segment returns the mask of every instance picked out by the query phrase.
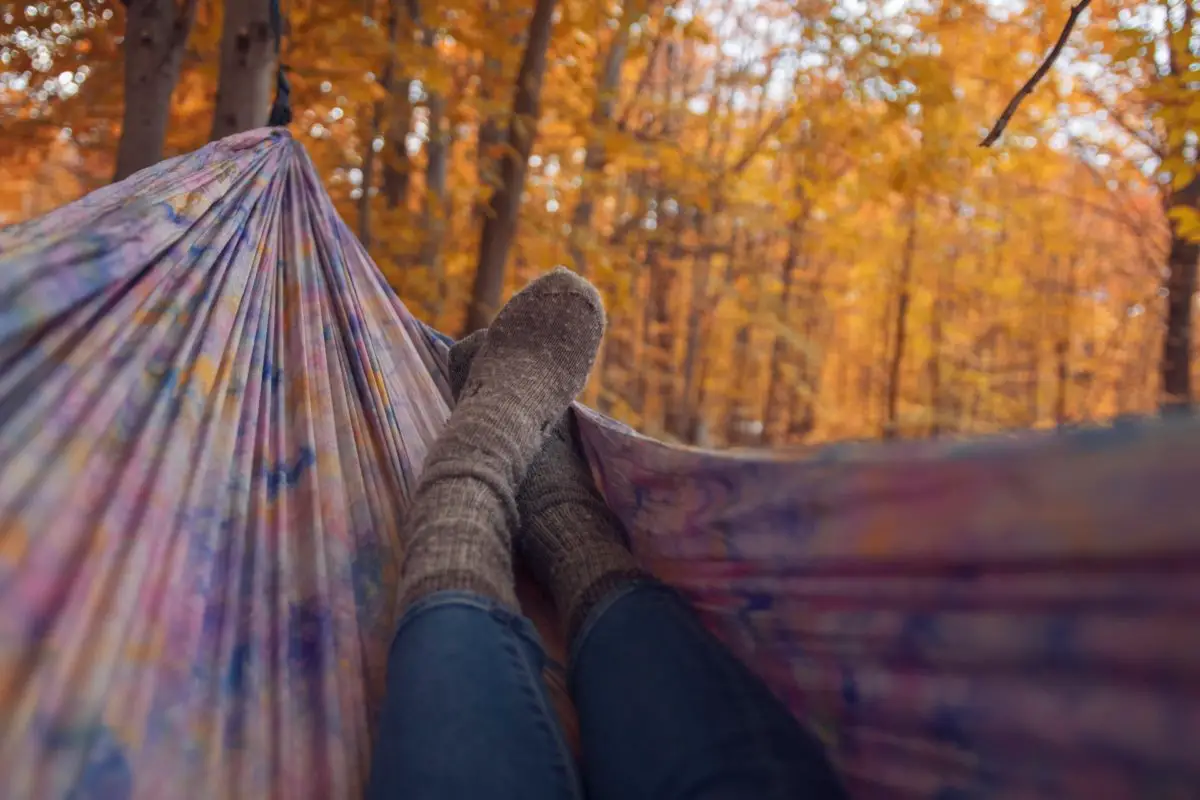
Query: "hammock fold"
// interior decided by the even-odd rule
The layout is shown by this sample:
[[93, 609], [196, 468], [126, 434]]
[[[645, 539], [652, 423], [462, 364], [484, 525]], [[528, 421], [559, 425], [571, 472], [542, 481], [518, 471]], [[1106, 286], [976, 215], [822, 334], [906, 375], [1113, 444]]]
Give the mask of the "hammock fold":
[[[7, 798], [358, 797], [363, 790], [392, 631], [400, 523], [427, 449], [448, 417], [445, 343], [409, 314], [335, 211], [302, 147], [281, 129], [243, 133], [156, 166], [33, 221], [0, 230], [0, 771]], [[1129, 422], [1107, 428], [963, 442], [833, 446], [804, 453], [714, 453], [658, 443], [588, 409], [578, 408], [583, 438], [597, 480], [647, 566], [691, 598], [709, 626], [817, 730], [856, 797], [1184, 797], [1200, 786], [1200, 522], [1200, 423], [1193, 419]]]

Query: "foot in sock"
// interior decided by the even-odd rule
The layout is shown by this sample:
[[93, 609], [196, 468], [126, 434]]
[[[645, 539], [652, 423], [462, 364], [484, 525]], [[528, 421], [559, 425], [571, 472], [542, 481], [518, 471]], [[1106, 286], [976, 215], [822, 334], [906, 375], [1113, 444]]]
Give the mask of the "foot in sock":
[[521, 291], [501, 310], [466, 374], [462, 395], [446, 427], [429, 452], [402, 535], [405, 551], [400, 590], [400, 606], [437, 590], [460, 589], [487, 595], [515, 608], [511, 548], [517, 517], [516, 492], [551, 428], [583, 388], [603, 335], [604, 314], [599, 296], [589, 283], [563, 268], [544, 275]]
[[[522, 526], [516, 544], [527, 565], [541, 584], [552, 594], [571, 642], [592, 608], [610, 592], [632, 580], [647, 577], [638, 567], [626, 544], [625, 530], [598, 492], [579, 446], [573, 415], [568, 410], [558, 421], [533, 463], [516, 497]], [[474, 358], [484, 346], [488, 333], [480, 330], [455, 344], [450, 353], [450, 384], [456, 398], [464, 387]]]

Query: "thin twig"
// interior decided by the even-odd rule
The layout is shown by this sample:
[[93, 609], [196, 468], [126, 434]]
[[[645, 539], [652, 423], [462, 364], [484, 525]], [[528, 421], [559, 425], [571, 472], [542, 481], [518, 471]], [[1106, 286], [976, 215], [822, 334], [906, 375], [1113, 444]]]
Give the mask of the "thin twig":
[[1043, 62], [1033, 75], [1021, 88], [1011, 100], [991, 130], [981, 143], [980, 147], [990, 147], [1000, 136], [1023, 100], [1046, 75], [1064, 48], [1079, 17], [1090, 4], [1092, 0], [1080, 0], [1072, 8], [1067, 21], [1056, 43]]

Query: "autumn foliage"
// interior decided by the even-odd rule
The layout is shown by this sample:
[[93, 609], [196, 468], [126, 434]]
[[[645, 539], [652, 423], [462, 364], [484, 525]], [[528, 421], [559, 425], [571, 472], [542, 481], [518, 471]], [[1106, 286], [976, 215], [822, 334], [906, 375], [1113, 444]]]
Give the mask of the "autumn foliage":
[[[484, 323], [503, 296], [541, 270], [564, 263], [589, 276], [605, 294], [613, 322], [585, 401], [655, 436], [714, 446], [787, 446], [843, 438], [943, 436], [1078, 423], [1184, 405], [1191, 400], [1200, 186], [1195, 176], [1200, 110], [1194, 0], [1094, 0], [1059, 59], [992, 148], [979, 141], [1058, 37], [1071, 4], [879, 0], [624, 0], [284, 0], [281, 52], [292, 90], [293, 133], [305, 142], [343, 216], [414, 313], [450, 334]], [[267, 121], [263, 93], [276, 64], [268, 0], [249, 0], [230, 25], [218, 0], [81, 1], [0, 5], [0, 223], [32, 217], [110, 181], [120, 152], [146, 153], [121, 141], [169, 83], [162, 151], [167, 156], [201, 146], [212, 133]], [[153, 43], [178, 61], [177, 74], [128, 74], [137, 38], [126, 32], [136, 11], [183, 36]]]

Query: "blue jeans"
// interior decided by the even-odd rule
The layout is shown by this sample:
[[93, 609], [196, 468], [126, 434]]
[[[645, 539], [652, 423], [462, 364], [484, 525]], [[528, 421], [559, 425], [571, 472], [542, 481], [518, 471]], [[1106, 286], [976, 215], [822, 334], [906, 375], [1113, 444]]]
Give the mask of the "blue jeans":
[[587, 797], [593, 800], [671, 800], [675, 798], [810, 798], [814, 800], [844, 796], [820, 745], [757, 678], [703, 627], [684, 600], [662, 584], [648, 580], [632, 583], [609, 596], [590, 613], [570, 653], [570, 689], [579, 714], [582, 749], [582, 781], [541, 678], [545, 655], [532, 623], [484, 597], [464, 592], [440, 592], [415, 603], [402, 617], [389, 657], [387, 692], [367, 796], [373, 800], [485, 798], [499, 800], [552, 800]]

